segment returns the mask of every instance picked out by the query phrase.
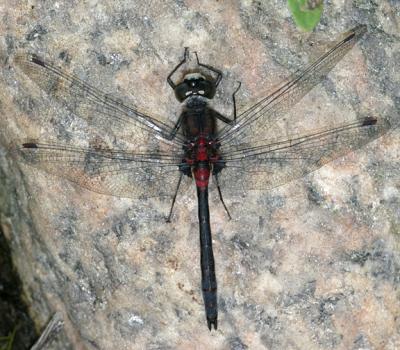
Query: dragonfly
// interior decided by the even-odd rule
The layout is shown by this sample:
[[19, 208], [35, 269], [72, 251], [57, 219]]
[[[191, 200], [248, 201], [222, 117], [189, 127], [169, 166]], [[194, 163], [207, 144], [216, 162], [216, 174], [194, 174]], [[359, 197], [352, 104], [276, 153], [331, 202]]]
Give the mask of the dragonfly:
[[[346, 153], [359, 148], [387, 132], [392, 126], [387, 118], [371, 116], [358, 118], [328, 127], [293, 134], [280, 139], [272, 138], [275, 124], [314, 87], [324, 80], [332, 69], [367, 31], [366, 25], [358, 25], [340, 36], [327, 51], [309, 65], [292, 74], [271, 93], [265, 95], [243, 111], [237, 112], [236, 95], [240, 87], [240, 82], [231, 96], [232, 106], [231, 116], [226, 116], [209, 106], [223, 77], [221, 70], [201, 62], [195, 51], [195, 67], [188, 69], [189, 49], [185, 48], [183, 58], [168, 75], [167, 80], [181, 106], [181, 113], [174, 125], [144, 113], [132, 106], [103, 92], [55, 65], [34, 54], [26, 53], [17, 55], [14, 60], [15, 65], [43, 91], [91, 126], [108, 133], [122, 134], [129, 139], [132, 149], [106, 147], [95, 142], [83, 147], [66, 142], [58, 142], [38, 139], [17, 141], [16, 151], [22, 161], [47, 172], [59, 176], [97, 193], [129, 198], [170, 197], [171, 205], [167, 221], [171, 220], [175, 201], [184, 184], [195, 184], [197, 193], [200, 242], [201, 287], [208, 329], [217, 329], [218, 317], [217, 283], [213, 250], [208, 195], [211, 182], [227, 213], [231, 217], [222, 194], [254, 190], [268, 190], [304, 176]], [[180, 73], [181, 79], [174, 78]]]

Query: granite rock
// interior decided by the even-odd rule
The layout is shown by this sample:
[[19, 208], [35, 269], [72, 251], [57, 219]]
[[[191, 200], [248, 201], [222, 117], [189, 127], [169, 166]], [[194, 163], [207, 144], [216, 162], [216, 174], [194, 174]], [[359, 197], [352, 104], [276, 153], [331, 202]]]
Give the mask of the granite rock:
[[171, 224], [164, 223], [170, 202], [158, 199], [134, 200], [105, 196], [77, 187], [69, 182], [21, 164], [7, 151], [10, 143], [29, 137], [73, 138], [79, 141], [87, 137], [86, 125], [41, 92], [12, 66], [12, 57], [19, 51], [33, 52], [46, 57], [96, 86], [172, 123], [178, 118], [180, 107], [164, 78], [181, 57], [186, 46], [199, 52], [203, 61], [222, 69], [225, 78], [215, 100], [215, 107], [227, 114], [230, 110], [230, 96], [238, 79], [243, 83], [238, 103], [242, 109], [257, 96], [267, 93], [283, 79], [317, 55], [331, 40], [358, 23], [367, 23], [369, 32], [337, 66], [325, 81], [300, 102], [286, 120], [306, 128], [315, 122], [331, 122], [344, 116], [389, 115], [398, 122], [400, 106], [400, 41], [399, 4], [394, 1], [327, 2], [320, 23], [312, 34], [297, 31], [285, 2], [232, 1], [38, 1], [3, 0], [0, 6], [0, 49], [2, 59], [0, 73], [0, 222], [11, 247], [15, 263], [24, 285], [24, 291], [38, 328], [42, 328], [56, 310], [64, 314], [65, 330], [52, 346], [59, 349], [400, 349], [400, 307], [399, 299], [400, 271], [399, 134], [396, 130], [304, 178], [267, 192], [256, 191], [239, 198], [225, 198], [234, 219], [228, 220], [215, 192], [210, 195], [211, 216], [219, 293], [219, 329], [210, 333], [206, 326], [200, 286], [197, 206], [194, 187], [178, 198]]

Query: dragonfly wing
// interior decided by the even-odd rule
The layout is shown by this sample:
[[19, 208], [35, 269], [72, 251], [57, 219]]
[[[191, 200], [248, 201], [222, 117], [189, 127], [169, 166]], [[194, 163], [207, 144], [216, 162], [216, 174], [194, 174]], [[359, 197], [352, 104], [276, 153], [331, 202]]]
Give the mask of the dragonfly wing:
[[228, 125], [221, 130], [218, 138], [223, 144], [235, 143], [239, 138], [241, 142], [258, 138], [265, 138], [270, 132], [271, 125], [282, 117], [314, 87], [322, 81], [332, 69], [356, 43], [366, 31], [366, 26], [360, 25], [343, 34], [343, 38], [335, 43], [332, 48], [322, 55], [316, 61], [306, 68], [295, 73], [274, 92], [259, 101], [251, 107], [239, 114], [236, 124], [232, 126]]
[[62, 177], [94, 192], [120, 197], [135, 198], [166, 197], [173, 197], [180, 175], [178, 166], [181, 160], [178, 156], [171, 156], [161, 152], [143, 153], [138, 153], [126, 151], [95, 148], [82, 148], [69, 146], [64, 144], [29, 141], [14, 148], [14, 152], [26, 163], [52, 174]]
[[334, 128], [314, 130], [302, 135], [298, 135], [282, 140], [278, 140], [266, 143], [262, 142], [232, 146], [228, 149], [221, 147], [222, 156], [226, 163], [226, 167], [218, 175], [222, 191], [242, 193], [240, 192], [250, 190], [267, 190], [282, 185], [316, 170], [325, 164], [333, 160], [361, 147], [384, 134], [394, 126], [387, 119], [363, 118], [350, 123], [340, 125]]
[[160, 140], [167, 139], [173, 128], [166, 124], [127, 105], [92, 86], [73, 75], [70, 74], [33, 54], [20, 54], [15, 57], [14, 62], [39, 88], [62, 104], [74, 114], [86, 120], [91, 126], [107, 132], [114, 131], [119, 135], [127, 137], [133, 144], [140, 144], [145, 143], [149, 136], [157, 136]]

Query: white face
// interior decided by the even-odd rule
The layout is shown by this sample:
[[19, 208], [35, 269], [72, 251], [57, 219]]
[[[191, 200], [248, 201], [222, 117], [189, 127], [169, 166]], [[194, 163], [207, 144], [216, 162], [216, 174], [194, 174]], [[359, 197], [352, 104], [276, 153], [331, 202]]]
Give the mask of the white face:
[[[189, 73], [184, 76], [184, 80], [188, 80], [191, 81], [192, 79], [192, 83], [189, 84], [194, 87], [195, 85], [195, 80], [197, 80], [201, 78], [205, 80], [205, 78], [202, 74], [198, 73]], [[186, 92], [186, 96], [193, 95], [199, 95], [201, 96], [205, 94], [204, 90], [198, 90], [196, 91], [190, 90]]]
[[205, 78], [202, 74], [198, 73], [189, 73], [184, 76], [184, 80], [192, 80], [202, 78], [205, 80]]
[[205, 90], [198, 90], [195, 94], [191, 89], [189, 92], [188, 90], [185, 94], [186, 96], [193, 95], [198, 95], [203, 96], [205, 92], [203, 91]]

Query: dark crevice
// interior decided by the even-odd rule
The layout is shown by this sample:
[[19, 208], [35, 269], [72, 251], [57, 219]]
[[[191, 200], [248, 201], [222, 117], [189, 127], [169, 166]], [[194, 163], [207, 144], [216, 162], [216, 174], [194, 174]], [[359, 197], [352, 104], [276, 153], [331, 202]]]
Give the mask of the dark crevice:
[[[24, 303], [22, 295], [22, 287], [20, 279], [13, 265], [10, 249], [0, 225], [0, 337], [7, 336], [15, 330], [15, 335], [12, 348], [13, 350], [24, 349], [29, 349], [38, 337], [35, 330], [33, 322], [28, 313], [27, 305]], [[0, 347], [5, 345], [5, 342], [1, 342]]]

